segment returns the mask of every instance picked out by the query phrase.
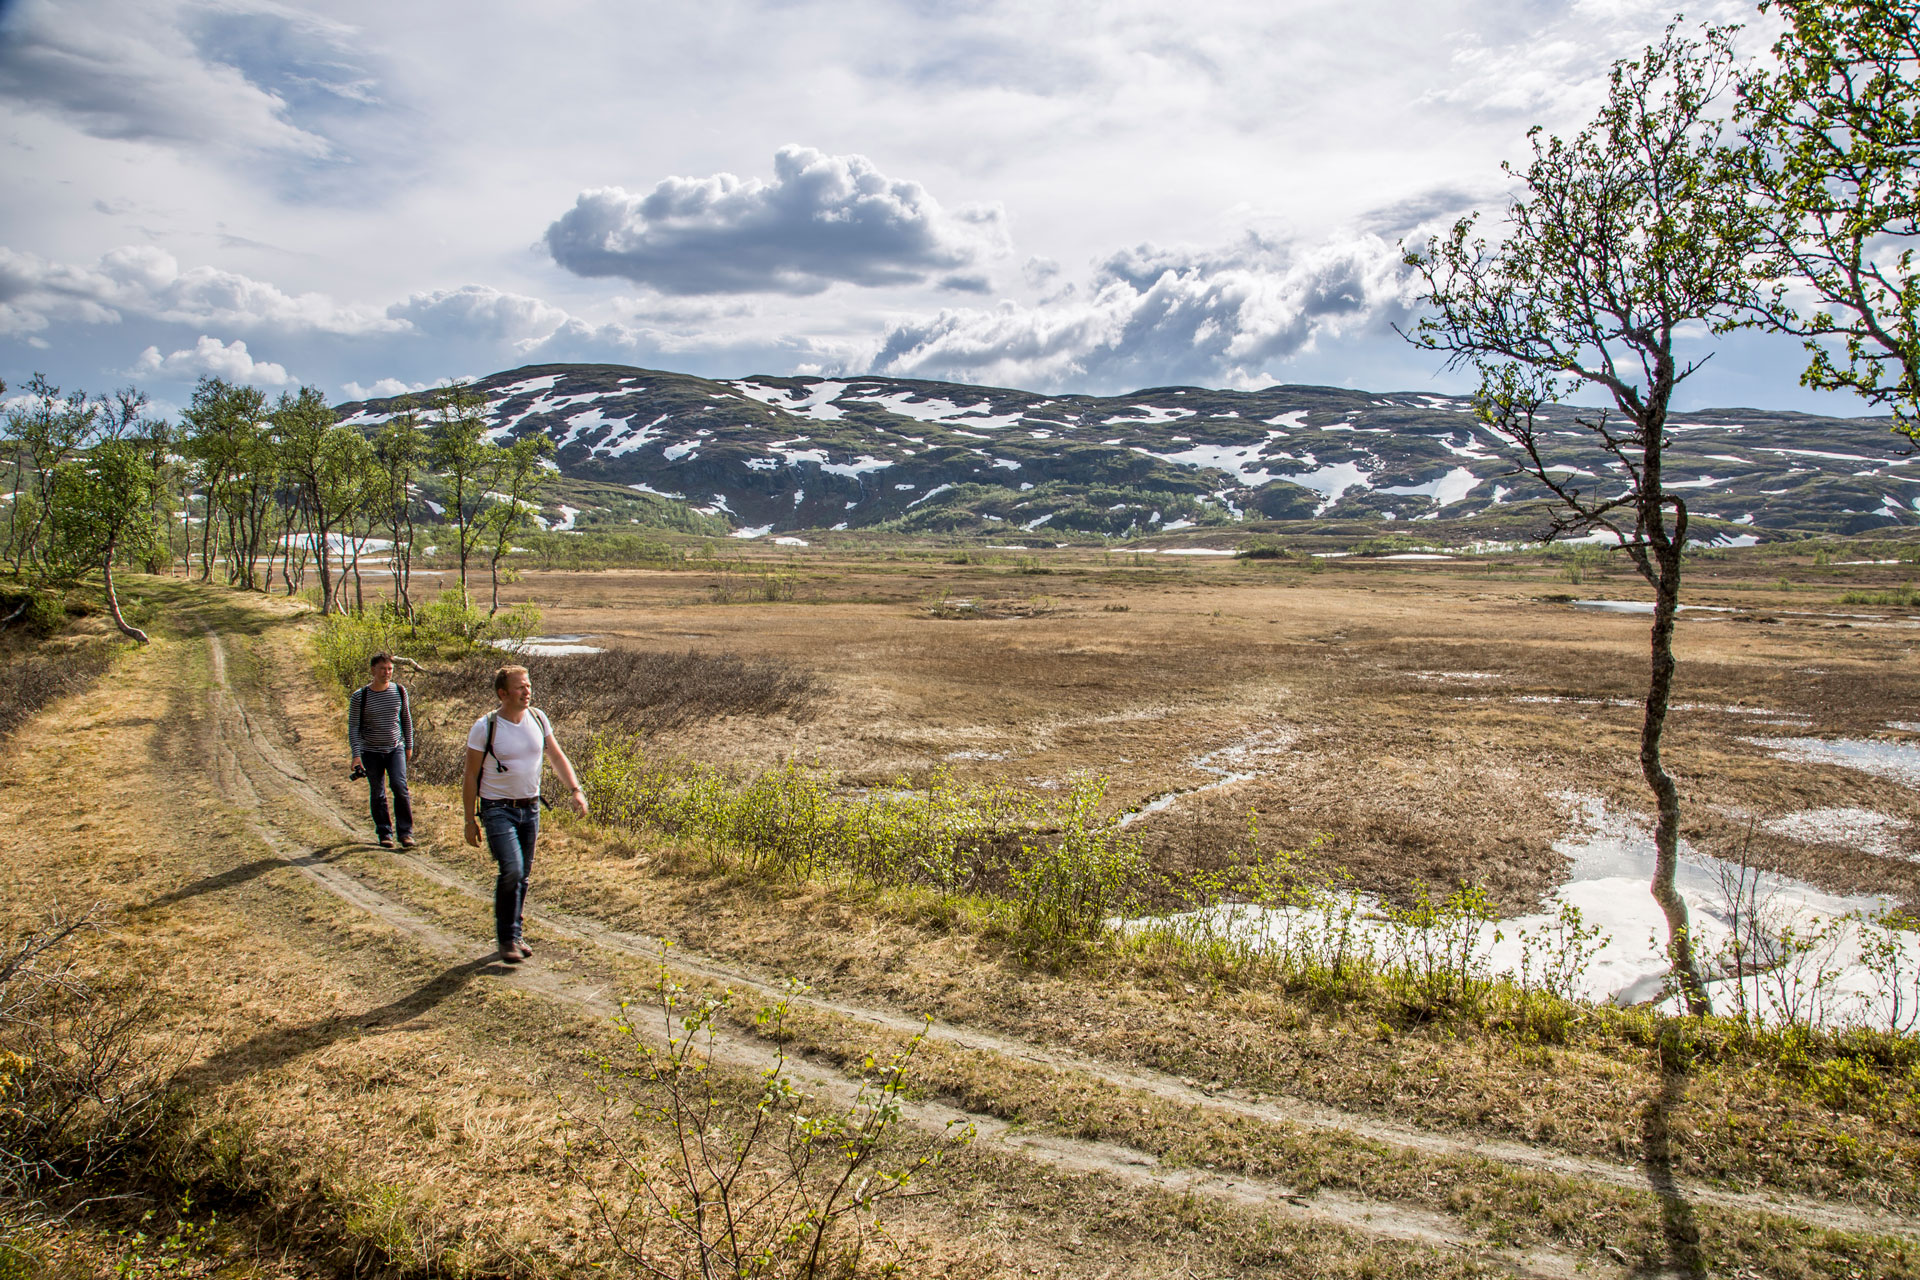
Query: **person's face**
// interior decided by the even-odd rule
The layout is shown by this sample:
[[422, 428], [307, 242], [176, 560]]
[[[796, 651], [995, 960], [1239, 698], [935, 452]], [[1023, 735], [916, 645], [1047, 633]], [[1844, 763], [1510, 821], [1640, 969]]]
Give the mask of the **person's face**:
[[526, 674], [516, 673], [509, 676], [507, 686], [498, 692], [503, 707], [510, 710], [524, 710], [530, 706], [533, 691], [530, 679]]
[[384, 684], [390, 681], [393, 670], [393, 665], [390, 661], [374, 663], [370, 669], [375, 684]]

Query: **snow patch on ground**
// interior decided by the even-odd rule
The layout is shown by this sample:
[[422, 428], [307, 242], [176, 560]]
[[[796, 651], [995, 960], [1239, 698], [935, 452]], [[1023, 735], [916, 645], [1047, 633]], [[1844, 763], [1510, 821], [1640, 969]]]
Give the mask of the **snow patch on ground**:
[[1806, 843], [1843, 846], [1884, 857], [1911, 857], [1900, 849], [1899, 833], [1909, 829], [1910, 823], [1894, 817], [1858, 807], [1835, 807], [1797, 811], [1759, 824], [1767, 831]]
[[1135, 414], [1115, 416], [1104, 420], [1102, 425], [1153, 425], [1171, 422], [1197, 416], [1197, 411], [1180, 408], [1169, 408], [1147, 405], [1137, 405]]
[[1318, 516], [1337, 503], [1347, 490], [1355, 488], [1369, 489], [1371, 485], [1367, 473], [1355, 462], [1350, 461], [1321, 467], [1309, 472], [1277, 476], [1279, 478], [1321, 494], [1324, 500], [1313, 513]]
[[846, 412], [832, 403], [850, 384], [842, 382], [823, 382], [803, 390], [790, 390], [742, 380], [725, 383], [744, 396], [794, 414], [806, 416], [821, 421], [838, 421]]
[[1419, 485], [1382, 487], [1378, 492], [1403, 496], [1427, 496], [1439, 506], [1444, 507], [1462, 500], [1484, 481], [1466, 467], [1455, 467], [1442, 476]]
[[[1636, 818], [1611, 810], [1601, 798], [1563, 793], [1555, 797], [1569, 808], [1569, 831], [1551, 846], [1571, 863], [1569, 879], [1554, 892], [1543, 912], [1479, 924], [1471, 947], [1476, 966], [1493, 975], [1520, 976], [1530, 943], [1537, 947], [1578, 910], [1580, 922], [1597, 930], [1597, 950], [1571, 986], [1579, 998], [1624, 1005], [1658, 1000], [1671, 1009], [1679, 1000], [1665, 993], [1669, 979], [1664, 917], [1649, 891], [1655, 856], [1653, 837]], [[1784, 1006], [1831, 1026], [1884, 1023], [1890, 994], [1867, 962], [1860, 921], [1893, 908], [1888, 898], [1835, 896], [1788, 877], [1739, 869], [1699, 853], [1682, 842], [1675, 884], [1688, 905], [1696, 944], [1704, 958], [1723, 956], [1732, 938], [1733, 900], [1739, 898], [1775, 931], [1790, 926], [1802, 934], [1817, 928], [1831, 931], [1816, 964], [1781, 968], [1745, 978], [1748, 1005], [1760, 1021], [1778, 1021]], [[1165, 923], [1274, 946], [1332, 924], [1324, 911], [1228, 904], [1159, 921], [1131, 921], [1131, 927]], [[1395, 945], [1394, 927], [1372, 900], [1361, 899], [1359, 917], [1342, 924], [1358, 935], [1350, 945], [1388, 956]], [[1920, 998], [1920, 938], [1909, 932], [1887, 935], [1904, 954], [1902, 1002]], [[1718, 1011], [1737, 1008], [1736, 978], [1722, 970], [1709, 973], [1708, 991]], [[1834, 979], [1816, 991], [1813, 969], [1832, 970]], [[1736, 887], [1743, 873], [1748, 893]]]

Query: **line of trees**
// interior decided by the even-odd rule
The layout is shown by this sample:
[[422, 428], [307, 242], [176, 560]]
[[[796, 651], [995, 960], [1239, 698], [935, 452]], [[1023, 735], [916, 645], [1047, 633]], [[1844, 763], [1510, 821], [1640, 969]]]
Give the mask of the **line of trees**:
[[[0, 515], [0, 562], [26, 582], [65, 583], [99, 571], [115, 625], [139, 642], [146, 636], [124, 619], [112, 577], [117, 565], [157, 573], [177, 562], [187, 574], [246, 590], [295, 594], [316, 578], [323, 612], [359, 613], [374, 605], [414, 617], [413, 569], [422, 534], [456, 553], [462, 603], [470, 600], [470, 576], [484, 562], [491, 582], [490, 616], [496, 612], [514, 536], [533, 525], [551, 475], [551, 442], [537, 434], [503, 446], [489, 440], [484, 397], [462, 386], [437, 390], [423, 406], [407, 401], [371, 434], [341, 423], [318, 388], [304, 387], [271, 400], [259, 389], [209, 377], [200, 381], [177, 424], [151, 415], [147, 396], [132, 387], [103, 398], [64, 392], [36, 373], [0, 423], [11, 486]], [[390, 593], [367, 592], [362, 569], [377, 566], [392, 576]]]
[[[1408, 338], [1480, 376], [1476, 407], [1482, 422], [1520, 445], [1523, 473], [1559, 500], [1550, 536], [1602, 535], [1642, 573], [1655, 595], [1639, 762], [1657, 809], [1652, 893], [1666, 917], [1675, 983], [1691, 1013], [1712, 1008], [1684, 900], [1675, 887], [1681, 811], [1679, 788], [1663, 761], [1662, 741], [1676, 670], [1673, 641], [1690, 526], [1686, 495], [1665, 473], [1668, 419], [1677, 390], [1711, 358], [1701, 340], [1747, 327], [1801, 337], [1808, 349], [1807, 386], [1852, 392], [1893, 414], [1895, 432], [1920, 444], [1920, 282], [1912, 258], [1920, 221], [1920, 7], [1912, 0], [1770, 0], [1785, 26], [1767, 62], [1742, 66], [1734, 55], [1734, 28], [1710, 28], [1696, 41], [1672, 24], [1660, 42], [1613, 67], [1607, 101], [1592, 123], [1570, 140], [1531, 131], [1532, 163], [1506, 169], [1518, 186], [1497, 234], [1482, 232], [1477, 213], [1406, 257], [1422, 282], [1428, 313]], [[1608, 456], [1607, 474], [1589, 481], [1549, 468], [1540, 454], [1545, 432], [1585, 431]], [[1599, 407], [1563, 408], [1579, 398]]]

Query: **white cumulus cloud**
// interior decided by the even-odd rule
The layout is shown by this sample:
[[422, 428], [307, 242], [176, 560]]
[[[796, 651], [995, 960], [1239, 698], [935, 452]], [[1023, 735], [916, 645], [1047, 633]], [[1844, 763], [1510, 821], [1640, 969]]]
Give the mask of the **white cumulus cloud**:
[[974, 290], [982, 287], [979, 264], [1006, 251], [1005, 216], [997, 205], [947, 210], [917, 182], [890, 178], [860, 154], [836, 156], [793, 144], [776, 152], [772, 183], [723, 173], [704, 178], [668, 177], [641, 195], [614, 186], [581, 192], [572, 208], [548, 228], [546, 242], [555, 262], [577, 275], [623, 278], [667, 294], [770, 292], [812, 295], [840, 282], [866, 286], [933, 283]]
[[387, 308], [387, 316], [430, 336], [444, 336], [518, 343], [543, 340], [569, 322], [569, 312], [538, 299], [485, 286], [469, 284], [456, 289], [416, 294]]
[[429, 389], [429, 384], [424, 382], [408, 382], [392, 377], [383, 377], [367, 386], [355, 381], [344, 382], [341, 389], [349, 400], [356, 401], [386, 398], [411, 393], [420, 393]]
[[1116, 254], [1098, 265], [1088, 286], [1032, 306], [1004, 300], [998, 307], [953, 309], [898, 325], [886, 337], [870, 364], [871, 372], [1047, 388], [1120, 389], [1174, 382], [1255, 387], [1277, 380], [1276, 366], [1320, 340], [1378, 328], [1404, 313], [1412, 295], [1399, 248], [1370, 233], [1306, 248], [1250, 234], [1235, 245], [1205, 250], [1144, 247]]
[[0, 332], [22, 333], [44, 328], [53, 320], [114, 324], [127, 314], [168, 322], [238, 328], [264, 327], [282, 331], [351, 334], [400, 331], [406, 324], [363, 309], [341, 307], [320, 293], [288, 294], [273, 284], [209, 266], [183, 268], [173, 255], [154, 246], [125, 246], [105, 253], [92, 265], [63, 264], [0, 247]]
[[203, 333], [192, 348], [179, 350], [163, 356], [155, 345], [147, 347], [137, 360], [131, 372], [143, 376], [157, 375], [184, 378], [211, 376], [234, 382], [265, 387], [286, 386], [296, 381], [282, 365], [253, 358], [243, 339], [225, 343]]

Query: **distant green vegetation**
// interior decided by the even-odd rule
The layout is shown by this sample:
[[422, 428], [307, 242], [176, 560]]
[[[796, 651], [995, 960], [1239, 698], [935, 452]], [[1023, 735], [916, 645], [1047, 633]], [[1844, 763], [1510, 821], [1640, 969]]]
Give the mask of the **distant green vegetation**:
[[1859, 590], [1844, 592], [1837, 602], [1842, 604], [1896, 607], [1912, 607], [1916, 602], [1916, 589], [1911, 585], [1887, 590]]

